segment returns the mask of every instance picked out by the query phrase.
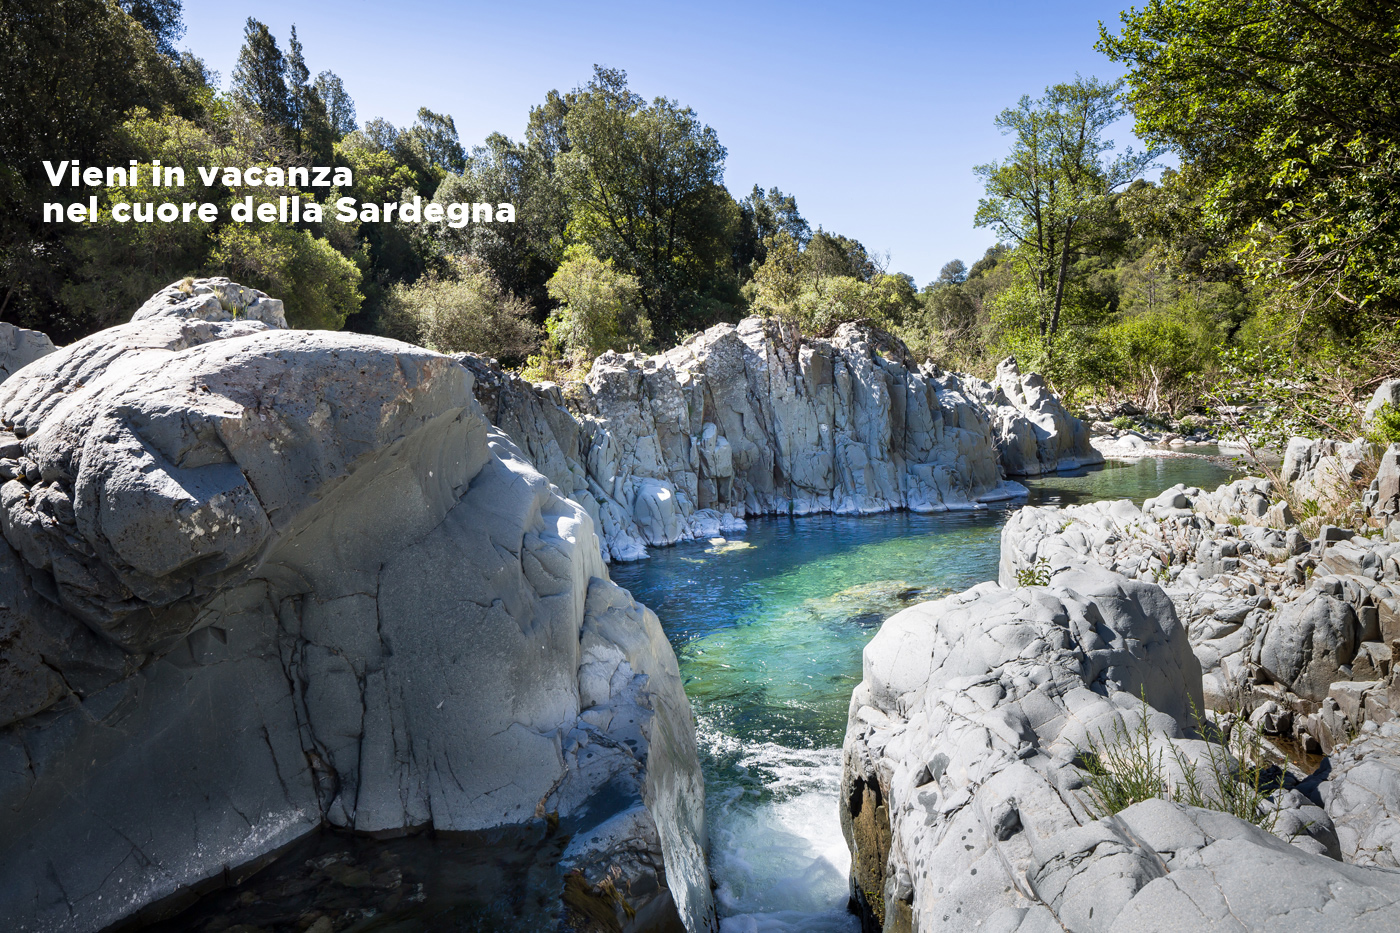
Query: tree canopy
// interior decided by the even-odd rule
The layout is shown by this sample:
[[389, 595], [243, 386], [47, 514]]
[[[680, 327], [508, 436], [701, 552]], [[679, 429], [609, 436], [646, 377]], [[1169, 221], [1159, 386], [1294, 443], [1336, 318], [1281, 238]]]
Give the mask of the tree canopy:
[[1233, 241], [1236, 255], [1259, 281], [1280, 277], [1295, 294], [1289, 301], [1304, 314], [1319, 313], [1344, 330], [1366, 320], [1393, 320], [1400, 309], [1400, 29], [1400, 6], [1380, 0], [1152, 0], [1143, 9], [1124, 12], [1119, 34], [1101, 26], [1100, 50], [1129, 67], [1128, 98], [1140, 135], [1178, 152], [1185, 166], [1173, 180], [1195, 204], [1202, 224]]

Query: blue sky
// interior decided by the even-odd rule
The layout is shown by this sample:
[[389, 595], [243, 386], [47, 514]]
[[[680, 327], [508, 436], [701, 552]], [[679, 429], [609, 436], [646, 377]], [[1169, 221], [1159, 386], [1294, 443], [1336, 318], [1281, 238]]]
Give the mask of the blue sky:
[[[267, 23], [284, 49], [291, 25], [296, 24], [311, 72], [331, 69], [342, 78], [362, 120], [382, 115], [398, 125], [410, 125], [419, 106], [451, 114], [468, 149], [494, 131], [521, 137], [529, 110], [551, 89], [567, 90], [588, 81], [594, 62], [627, 70], [632, 88], [648, 98], [663, 94], [693, 108], [728, 149], [725, 182], [740, 197], [756, 183], [793, 193], [809, 223], [856, 238], [924, 285], [953, 257], [971, 263], [994, 241], [989, 231], [974, 228], [972, 219], [981, 190], [971, 167], [1001, 157], [1008, 145], [992, 122], [999, 111], [1078, 73], [1112, 79], [1123, 71], [1093, 49], [1099, 21], [1116, 26], [1123, 0], [888, 3], [653, 3], [457, 2], [430, 0], [311, 2], [307, 0], [185, 0], [186, 45], [229, 81], [248, 15]], [[1118, 138], [1138, 147], [1124, 124]]]

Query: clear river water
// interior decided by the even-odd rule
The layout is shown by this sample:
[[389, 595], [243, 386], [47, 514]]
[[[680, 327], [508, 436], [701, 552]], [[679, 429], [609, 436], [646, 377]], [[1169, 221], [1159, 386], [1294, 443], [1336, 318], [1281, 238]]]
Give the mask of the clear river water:
[[1011, 510], [1025, 503], [1048, 505], [1123, 498], [1139, 502], [1177, 483], [1212, 489], [1231, 478], [1231, 469], [1220, 462], [1196, 458], [1146, 458], [1027, 481], [1031, 497], [976, 512], [750, 519], [748, 533], [722, 544], [694, 542], [652, 551], [647, 561], [613, 566], [611, 576], [657, 613], [674, 647], [695, 715], [706, 780], [711, 856], [724, 933], [858, 932], [857, 918], [847, 913], [849, 855], [840, 831], [837, 806], [842, 744], [851, 689], [861, 680], [861, 651], [886, 618], [908, 605], [953, 593], [997, 576], [1000, 530]]
[[[612, 577], [657, 612], [677, 654], [697, 720], [701, 759], [706, 774], [711, 856], [724, 933], [856, 933], [858, 920], [846, 912], [849, 856], [839, 828], [837, 802], [847, 702], [861, 675], [861, 651], [886, 618], [910, 604], [967, 588], [997, 575], [1000, 531], [1010, 511], [1025, 503], [1060, 504], [1127, 497], [1139, 502], [1178, 482], [1212, 489], [1231, 474], [1223, 462], [1195, 458], [1146, 459], [1030, 481], [1030, 498], [975, 512], [753, 519], [744, 537], [722, 544], [698, 542], [653, 551], [649, 560], [611, 567]], [[533, 933], [558, 926], [560, 880], [557, 864], [569, 837], [541, 820], [527, 826], [464, 834], [419, 833], [393, 839], [377, 839], [326, 829], [300, 840], [246, 880], [233, 877], [168, 919], [121, 925], [156, 933], [280, 933], [331, 928], [356, 933]]]

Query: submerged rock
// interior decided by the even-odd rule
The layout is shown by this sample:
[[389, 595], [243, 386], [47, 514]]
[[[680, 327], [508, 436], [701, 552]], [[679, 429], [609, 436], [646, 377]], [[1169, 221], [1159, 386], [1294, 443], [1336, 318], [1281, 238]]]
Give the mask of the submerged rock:
[[560, 493], [480, 411], [468, 372], [450, 358], [393, 341], [351, 334], [284, 330], [279, 302], [222, 280], [172, 285], [129, 322], [46, 356], [0, 387], [0, 447], [14, 452], [13, 478], [0, 487], [0, 724], [0, 926], [13, 931], [96, 931], [187, 888], [232, 875], [325, 823], [359, 832], [466, 831], [568, 817], [591, 825], [562, 852], [560, 891], [626, 930], [714, 927], [704, 853], [703, 791], [691, 715], [673, 654], [655, 617], [607, 579], [590, 514]]

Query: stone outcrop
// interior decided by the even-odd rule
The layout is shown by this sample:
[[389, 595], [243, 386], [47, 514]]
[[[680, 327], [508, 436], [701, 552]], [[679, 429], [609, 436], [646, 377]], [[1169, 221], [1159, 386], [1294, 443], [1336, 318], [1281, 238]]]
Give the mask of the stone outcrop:
[[1242, 479], [1211, 492], [1177, 486], [1137, 507], [1127, 501], [1019, 511], [1008, 524], [1002, 558], [1004, 580], [1038, 566], [1048, 574], [1089, 561], [1140, 580], [1160, 583], [1173, 601], [1203, 669], [1207, 704], [1217, 709], [1241, 704], [1273, 710], [1262, 716], [1266, 732], [1284, 735], [1315, 751], [1327, 752], [1367, 721], [1388, 722], [1400, 702], [1392, 660], [1400, 650], [1400, 543], [1326, 525], [1311, 541], [1290, 523], [1292, 517], [1268, 480]]
[[1369, 443], [1363, 439], [1346, 442], [1327, 439], [1320, 440], [1295, 437], [1288, 442], [1280, 475], [1296, 499], [1303, 501], [1311, 500], [1325, 510], [1334, 511], [1344, 508], [1356, 497], [1355, 482], [1364, 474], [1364, 464], [1370, 450]]
[[1390, 379], [1382, 382], [1377, 388], [1368, 402], [1363, 413], [1363, 421], [1369, 424], [1374, 421], [1377, 414], [1384, 406], [1389, 405], [1391, 409], [1400, 410], [1400, 379]]
[[993, 415], [1001, 464], [1007, 476], [1033, 476], [1105, 462], [1103, 456], [1091, 445], [1089, 427], [1067, 412], [1051, 392], [1041, 376], [1034, 373], [1022, 376], [1014, 357], [999, 363], [991, 399], [983, 397]]
[[1163, 768], [1164, 791], [1179, 794], [1189, 775], [1216, 793], [1235, 773], [1233, 760], [1192, 728], [1192, 706], [1201, 703], [1200, 669], [1170, 600], [1160, 588], [1084, 563], [1060, 568], [1047, 585], [983, 584], [961, 594], [906, 610], [888, 621], [865, 650], [864, 679], [853, 694], [845, 746], [842, 823], [853, 852], [854, 889], [870, 930], [1111, 931], [1151, 930], [1312, 931], [1321, 919], [1347, 929], [1386, 931], [1400, 923], [1400, 874], [1336, 861], [1339, 845], [1326, 811], [1299, 789], [1277, 789], [1271, 803], [1274, 833], [1224, 812], [1153, 798], [1107, 814], [1086, 786], [1085, 761], [1131, 735], [1147, 735]]
[[160, 293], [132, 320], [46, 356], [0, 386], [0, 781], [0, 928], [19, 931], [96, 931], [187, 888], [233, 877], [323, 823], [361, 832], [454, 831], [536, 822], [573, 834], [557, 865], [578, 930], [714, 929], [713, 909], [704, 858], [703, 783], [678, 665], [655, 617], [607, 579], [590, 513], [568, 499], [481, 413], [470, 373], [448, 357], [378, 337], [286, 330], [279, 301], [222, 280], [184, 282]]
[[1394, 870], [1400, 869], [1400, 723], [1391, 721], [1380, 725], [1370, 721], [1364, 724], [1357, 739], [1335, 752], [1327, 762], [1325, 779], [1319, 782], [1318, 793], [1336, 830], [1341, 856], [1349, 863], [1378, 866]]
[[646, 548], [741, 530], [745, 516], [829, 512], [856, 514], [902, 509], [929, 511], [976, 508], [1026, 492], [1007, 478], [1103, 461], [1090, 445], [1086, 427], [1062, 409], [1037, 375], [1021, 376], [1012, 359], [1002, 365], [996, 385], [914, 363], [901, 343], [849, 323], [828, 340], [804, 339], [773, 321], [751, 318], [737, 325], [719, 324], [661, 355], [607, 353], [596, 360], [585, 382], [568, 397], [554, 384], [534, 386], [475, 356], [461, 358], [476, 375], [483, 408], [565, 495], [581, 503], [599, 525], [605, 560], [631, 560], [646, 556]]
[[40, 332], [26, 329], [0, 321], [0, 383], [8, 378], [23, 367], [55, 350], [54, 345], [48, 336]]

